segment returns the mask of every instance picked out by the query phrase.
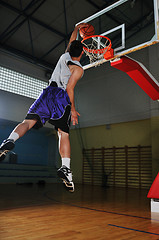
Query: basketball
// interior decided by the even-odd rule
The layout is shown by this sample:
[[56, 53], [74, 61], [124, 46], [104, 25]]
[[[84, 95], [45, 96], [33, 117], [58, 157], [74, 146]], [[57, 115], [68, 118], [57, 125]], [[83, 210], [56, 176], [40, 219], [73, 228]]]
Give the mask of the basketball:
[[84, 38], [95, 34], [95, 30], [93, 26], [90, 24], [88, 24], [88, 26], [80, 28], [79, 33], [82, 38]]

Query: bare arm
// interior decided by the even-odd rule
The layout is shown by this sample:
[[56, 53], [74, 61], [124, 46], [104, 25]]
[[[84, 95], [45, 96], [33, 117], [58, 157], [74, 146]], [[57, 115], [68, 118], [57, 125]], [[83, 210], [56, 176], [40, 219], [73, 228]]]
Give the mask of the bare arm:
[[86, 23], [80, 23], [82, 24], [77, 24], [79, 25], [75, 26], [74, 31], [73, 31], [69, 41], [69, 43], [67, 47], [66, 52], [68, 51], [69, 46], [71, 42], [77, 39], [77, 35], [78, 31], [80, 28], [89, 25]]
[[70, 68], [71, 73], [72, 73], [69, 79], [66, 90], [69, 96], [71, 103], [71, 119], [73, 123], [73, 125], [78, 124], [78, 116], [80, 116], [80, 114], [76, 111], [75, 107], [74, 96], [74, 89], [79, 79], [82, 77], [83, 73], [83, 69], [80, 67], [75, 65], [71, 65]]

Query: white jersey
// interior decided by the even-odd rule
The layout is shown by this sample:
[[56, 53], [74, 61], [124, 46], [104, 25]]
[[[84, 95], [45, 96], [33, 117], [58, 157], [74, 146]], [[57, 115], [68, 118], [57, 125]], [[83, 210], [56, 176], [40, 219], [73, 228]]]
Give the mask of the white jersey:
[[66, 90], [67, 84], [69, 79], [71, 75], [71, 72], [68, 65], [69, 65], [69, 61], [71, 65], [72, 64], [73, 64], [77, 65], [82, 68], [82, 66], [79, 61], [73, 61], [69, 53], [70, 52], [65, 52], [60, 58], [53, 72], [50, 81], [49, 79], [49, 83], [50, 85], [52, 81], [56, 82], [58, 87], [62, 88], [62, 89]]

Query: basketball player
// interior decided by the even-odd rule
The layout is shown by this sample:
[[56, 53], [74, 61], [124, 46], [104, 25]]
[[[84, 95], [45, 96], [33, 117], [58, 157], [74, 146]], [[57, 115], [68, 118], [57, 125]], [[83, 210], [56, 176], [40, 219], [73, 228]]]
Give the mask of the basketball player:
[[26, 132], [32, 128], [38, 128], [42, 127], [45, 123], [47, 121], [55, 126], [55, 128], [58, 132], [59, 142], [59, 151], [62, 161], [62, 167], [57, 171], [58, 175], [63, 181], [65, 185], [70, 192], [74, 192], [74, 184], [72, 180], [72, 173], [70, 169], [70, 149], [69, 130], [71, 120], [73, 125], [78, 124], [78, 117], [80, 114], [76, 111], [75, 107], [74, 98], [74, 88], [78, 81], [83, 75], [83, 69], [80, 63], [81, 58], [83, 53], [83, 47], [80, 41], [76, 40], [78, 31], [79, 29], [88, 24], [82, 23], [75, 27], [74, 31], [73, 31], [67, 48], [65, 53], [61, 56], [55, 68], [49, 81], [49, 86], [43, 90], [40, 96], [31, 106], [27, 114], [25, 119], [22, 123], [18, 124], [7, 139], [3, 141], [0, 147], [0, 156], [1, 160], [3, 160], [8, 151], [12, 150], [15, 145], [15, 141], [22, 137]]

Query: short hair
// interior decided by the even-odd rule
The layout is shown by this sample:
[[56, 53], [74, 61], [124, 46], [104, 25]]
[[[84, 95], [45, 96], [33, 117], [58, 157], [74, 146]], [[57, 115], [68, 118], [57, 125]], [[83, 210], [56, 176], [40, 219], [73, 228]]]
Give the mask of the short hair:
[[68, 50], [70, 54], [71, 57], [79, 57], [81, 54], [83, 50], [83, 43], [82, 45], [81, 41], [77, 40], [75, 40], [71, 42], [69, 48], [69, 50]]

